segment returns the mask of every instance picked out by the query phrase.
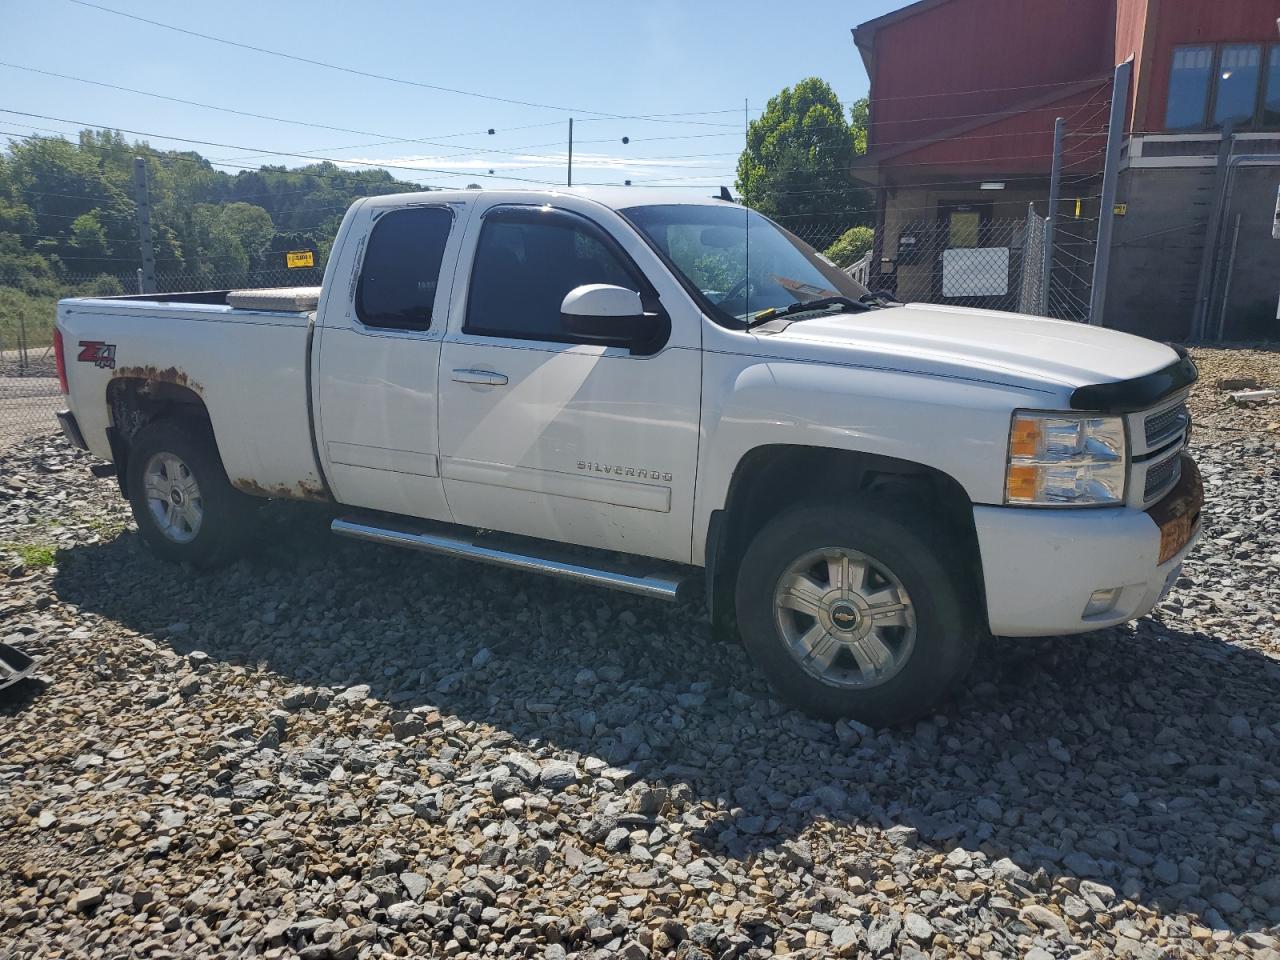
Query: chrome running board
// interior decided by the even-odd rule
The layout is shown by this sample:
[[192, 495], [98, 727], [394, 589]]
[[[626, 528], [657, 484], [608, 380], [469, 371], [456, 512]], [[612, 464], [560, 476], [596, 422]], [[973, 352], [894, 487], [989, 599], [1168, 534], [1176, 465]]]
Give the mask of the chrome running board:
[[681, 599], [701, 581], [701, 571], [672, 565], [662, 571], [640, 575], [621, 564], [615, 566], [587, 565], [581, 562], [585, 557], [561, 555], [555, 544], [546, 551], [534, 552], [532, 548], [544, 546], [541, 542], [527, 538], [520, 538], [517, 550], [513, 541], [499, 542], [485, 535], [461, 535], [455, 532], [429, 532], [386, 524], [380, 520], [339, 518], [332, 521], [331, 531], [342, 537], [409, 548], [446, 556], [467, 559], [513, 569], [546, 575], [671, 602]]

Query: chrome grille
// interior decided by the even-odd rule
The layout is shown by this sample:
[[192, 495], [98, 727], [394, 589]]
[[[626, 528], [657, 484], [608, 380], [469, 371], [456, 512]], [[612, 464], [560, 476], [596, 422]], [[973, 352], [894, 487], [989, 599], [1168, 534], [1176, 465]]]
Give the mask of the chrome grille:
[[1175, 485], [1181, 477], [1181, 453], [1176, 454], [1150, 468], [1146, 474], [1144, 490], [1144, 501], [1149, 502], [1157, 498]]
[[1179, 405], [1148, 416], [1145, 421], [1145, 436], [1147, 449], [1156, 449], [1182, 432], [1190, 420], [1186, 405]]

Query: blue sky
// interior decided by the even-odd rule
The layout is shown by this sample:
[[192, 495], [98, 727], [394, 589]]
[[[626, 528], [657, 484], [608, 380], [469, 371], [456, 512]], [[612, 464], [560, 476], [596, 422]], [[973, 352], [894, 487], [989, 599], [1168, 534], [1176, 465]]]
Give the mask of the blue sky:
[[364, 71], [547, 106], [527, 106], [358, 76], [180, 34], [65, 0], [0, 0], [0, 62], [346, 131], [240, 116], [1, 66], [0, 108], [64, 119], [52, 120], [0, 112], [0, 132], [75, 132], [82, 122], [227, 145], [182, 144], [158, 135], [145, 137], [155, 146], [193, 149], [232, 168], [268, 163], [300, 166], [306, 158], [253, 153], [266, 150], [385, 165], [398, 177], [439, 186], [563, 183], [568, 116], [575, 116], [574, 183], [665, 183], [699, 188], [731, 183], [742, 138], [744, 98], [755, 117], [771, 94], [811, 74], [827, 79], [846, 103], [866, 94], [867, 79], [849, 28], [905, 4], [905, 0], [811, 0], [802, 3], [728, 2], [569, 3], [496, 0], [442, 4], [396, 0], [273, 2], [269, 0], [205, 0], [199, 3], [93, 0], [95, 4], [183, 28]]

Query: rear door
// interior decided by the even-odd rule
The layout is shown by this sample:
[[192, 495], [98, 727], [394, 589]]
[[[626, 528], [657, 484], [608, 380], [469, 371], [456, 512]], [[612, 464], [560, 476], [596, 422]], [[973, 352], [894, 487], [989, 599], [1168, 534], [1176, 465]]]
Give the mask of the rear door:
[[[573, 210], [567, 197], [565, 207], [499, 204], [474, 217], [459, 270], [459, 281], [441, 361], [441, 459], [445, 490], [456, 522], [547, 539], [689, 562], [700, 401], [700, 314], [641, 241], [611, 210]], [[667, 315], [671, 332], [640, 354], [624, 347], [588, 343], [564, 331], [560, 313], [561, 300], [573, 288], [594, 282], [624, 286], [641, 293], [647, 309]]]
[[439, 520], [450, 519], [440, 476], [437, 423], [438, 367], [466, 204], [420, 204], [396, 207], [372, 202], [355, 214], [346, 236], [340, 237], [341, 259], [330, 272], [319, 319], [315, 418], [319, 453], [335, 497], [344, 504]]

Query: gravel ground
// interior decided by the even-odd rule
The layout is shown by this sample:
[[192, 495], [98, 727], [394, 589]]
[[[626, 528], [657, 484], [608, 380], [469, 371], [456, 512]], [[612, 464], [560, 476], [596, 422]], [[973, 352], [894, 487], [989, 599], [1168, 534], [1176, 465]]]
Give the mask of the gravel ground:
[[28, 441], [0, 457], [0, 635], [45, 658], [42, 675], [0, 705], [0, 956], [296, 956], [744, 957], [791, 956], [1151, 957], [1280, 955], [1280, 405], [1239, 410], [1213, 387], [1218, 377], [1248, 374], [1280, 386], [1280, 354], [1202, 351], [1205, 379], [1195, 398], [1197, 455], [1206, 477], [1207, 533], [1173, 593], [1151, 619], [1080, 638], [987, 643], [959, 700], [913, 729], [886, 731], [814, 722], [775, 703], [736, 647], [714, 644], [698, 611], [328, 537], [324, 511], [286, 503], [263, 510], [260, 552], [227, 571], [202, 576], [157, 562], [141, 547], [110, 481], [90, 478], [86, 458], [52, 437]]

